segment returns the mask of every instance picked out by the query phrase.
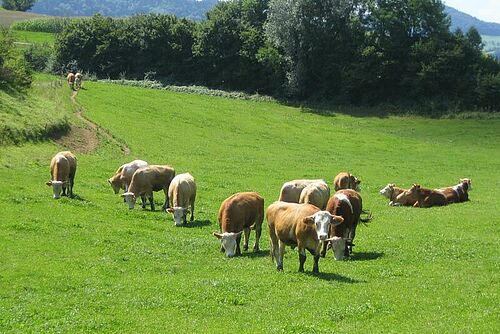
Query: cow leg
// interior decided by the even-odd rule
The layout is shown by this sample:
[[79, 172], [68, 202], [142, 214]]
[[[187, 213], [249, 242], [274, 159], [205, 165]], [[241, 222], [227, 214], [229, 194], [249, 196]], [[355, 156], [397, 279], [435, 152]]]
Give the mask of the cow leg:
[[299, 253], [299, 272], [304, 272], [304, 264], [306, 260], [306, 258], [305, 249], [301, 248], [298, 249]]
[[194, 200], [191, 205], [191, 214], [190, 221], [192, 222], [194, 219], [194, 206], [195, 208], [194, 204]]
[[162, 205], [162, 210], [164, 211], [171, 206], [169, 206], [168, 187], [167, 189], [163, 189], [164, 191], [165, 197], [165, 201], [163, 207]]
[[152, 192], [149, 196], [150, 205], [151, 207], [151, 211], [155, 211], [155, 207], [154, 202], [153, 194]]
[[324, 242], [322, 248], [320, 255], [320, 256], [324, 258], [326, 255], [327, 250], [328, 246], [330, 243], [330, 241], [326, 241], [328, 242]]
[[241, 241], [241, 234], [237, 237], [236, 242], [236, 255], [241, 255], [240, 243]]
[[285, 248], [285, 245], [280, 239], [278, 243], [278, 248], [277, 253], [278, 253], [276, 258], [277, 268], [278, 271], [283, 271], [283, 260]]
[[145, 195], [141, 195], [142, 208], [145, 209], [146, 205], [146, 199]]
[[314, 257], [313, 272], [314, 273], [319, 273], [319, 260], [320, 256], [319, 255], [315, 255]]
[[260, 250], [259, 245], [259, 243], [262, 231], [261, 226], [255, 227], [256, 239], [253, 250], [256, 252]]
[[250, 234], [250, 228], [244, 228], [244, 242], [243, 249], [244, 251], [248, 251], [248, 247]]

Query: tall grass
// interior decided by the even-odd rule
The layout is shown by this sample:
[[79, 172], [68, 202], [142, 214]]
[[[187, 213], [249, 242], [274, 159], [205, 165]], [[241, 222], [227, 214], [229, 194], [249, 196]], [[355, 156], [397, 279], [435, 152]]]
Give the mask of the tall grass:
[[27, 20], [14, 22], [10, 27], [15, 30], [28, 31], [39, 32], [54, 33], [58, 33], [62, 31], [66, 25], [67, 25], [73, 20], [78, 20], [73, 18], [55, 17], [48, 18], [38, 18]]

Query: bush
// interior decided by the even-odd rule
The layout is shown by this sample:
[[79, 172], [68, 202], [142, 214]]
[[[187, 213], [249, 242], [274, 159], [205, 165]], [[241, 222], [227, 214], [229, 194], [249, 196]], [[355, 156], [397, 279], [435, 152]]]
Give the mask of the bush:
[[22, 90], [30, 86], [32, 81], [32, 74], [28, 64], [27, 64], [19, 51], [14, 46], [13, 41], [7, 30], [0, 30], [0, 89], [7, 89], [12, 88], [18, 90]]
[[52, 70], [51, 66], [51, 62], [53, 55], [53, 48], [50, 44], [46, 43], [40, 44], [31, 44], [28, 48], [23, 51], [25, 60], [33, 70], [41, 72], [46, 71], [51, 72]]
[[477, 88], [478, 102], [479, 106], [488, 110], [493, 111], [500, 112], [500, 73], [493, 75], [484, 75], [479, 78]]

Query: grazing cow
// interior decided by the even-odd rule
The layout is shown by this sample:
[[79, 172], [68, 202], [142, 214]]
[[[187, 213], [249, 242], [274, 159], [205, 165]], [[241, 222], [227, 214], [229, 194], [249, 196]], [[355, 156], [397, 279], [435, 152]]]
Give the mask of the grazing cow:
[[221, 233], [214, 232], [213, 235], [222, 241], [221, 251], [225, 251], [226, 256], [231, 257], [241, 254], [240, 246], [241, 234], [244, 233], [245, 239], [243, 249], [244, 251], [248, 250], [250, 231], [251, 227], [256, 233], [256, 240], [254, 246], [254, 251], [259, 251], [259, 242], [261, 234], [261, 229], [264, 216], [264, 200], [257, 192], [241, 192], [233, 195], [224, 200], [219, 208], [218, 219]]
[[138, 169], [133, 175], [128, 191], [120, 196], [124, 197], [130, 209], [133, 209], [135, 205], [137, 197], [140, 196], [142, 201], [142, 208], [144, 209], [146, 205], [146, 199], [149, 199], [152, 211], [155, 211], [153, 196], [153, 192], [163, 190], [165, 194], [165, 201], [162, 209], [168, 208], [168, 190], [171, 182], [175, 175], [175, 170], [170, 166], [150, 165]]
[[378, 192], [390, 200], [389, 205], [392, 206], [413, 206], [417, 202], [417, 198], [407, 193], [407, 189], [400, 188], [395, 186], [395, 184], [389, 184]]
[[77, 90], [81, 88], [81, 87], [83, 76], [80, 72], [75, 73], [74, 84], [75, 90]]
[[306, 186], [302, 191], [299, 199], [299, 203], [307, 203], [312, 204], [323, 210], [325, 209], [330, 196], [330, 189], [326, 182], [320, 181], [322, 182], [318, 182], [312, 183]]
[[320, 255], [321, 247], [323, 243], [328, 241], [328, 233], [331, 225], [335, 226], [340, 224], [344, 221], [342, 217], [333, 215], [326, 211], [322, 211], [317, 207], [311, 204], [299, 204], [276, 201], [267, 208], [266, 218], [268, 223], [271, 245], [271, 256], [276, 262], [278, 272], [283, 270], [283, 258], [285, 246], [298, 247], [299, 257], [299, 271], [303, 273], [306, 256], [306, 248], [314, 257], [313, 272], [318, 274], [319, 270], [318, 264]]
[[458, 184], [454, 186], [450, 187], [435, 189], [435, 190], [444, 194], [449, 204], [450, 203], [455, 203], [467, 201], [469, 200], [468, 196], [468, 192], [471, 188], [471, 179], [460, 179]]
[[51, 181], [46, 182], [46, 186], [51, 186], [53, 189], [53, 198], [57, 199], [60, 198], [61, 192], [62, 189], [62, 196], [66, 196], [66, 191], [69, 196], [73, 196], [73, 191], [74, 179], [76, 172], [77, 164], [77, 160], [75, 156], [69, 151], [65, 151], [57, 153], [52, 159], [50, 165], [51, 175]]
[[196, 184], [193, 176], [189, 173], [183, 173], [175, 176], [170, 184], [168, 191], [168, 195], [171, 207], [165, 210], [173, 215], [175, 225], [180, 226], [186, 223], [186, 215], [191, 212], [190, 222], [194, 220], [194, 206], [196, 195]]
[[108, 179], [108, 183], [112, 186], [115, 194], [119, 193], [120, 189], [124, 189], [125, 192], [128, 192], [128, 188], [130, 184], [133, 175], [137, 169], [148, 166], [148, 162], [141, 160], [134, 160], [134, 161], [124, 164], [117, 169], [114, 176]]
[[[343, 217], [344, 223], [338, 226], [331, 227], [329, 237], [333, 239], [331, 241], [335, 259], [340, 260], [344, 259], [344, 257], [348, 257], [352, 254], [353, 240], [354, 240], [357, 226], [360, 220], [360, 216], [362, 211], [362, 199], [359, 193], [350, 189], [345, 189], [337, 191], [328, 202], [326, 210], [332, 214]], [[326, 255], [327, 244], [325, 244], [321, 255], [324, 256]], [[362, 220], [366, 222], [371, 218], [367, 220]]]
[[319, 179], [315, 180], [300, 179], [298, 180], [294, 180], [284, 183], [280, 191], [280, 195], [278, 200], [281, 201], [293, 203], [299, 203], [300, 197], [302, 191], [307, 185], [315, 183], [322, 184], [327, 184], [324, 180]]
[[67, 79], [66, 77], [69, 87], [73, 90], [74, 90], [75, 76], [75, 74], [71, 72], [67, 75]]
[[360, 186], [361, 180], [356, 177], [353, 175], [347, 172], [340, 172], [342, 173], [337, 174], [334, 179], [334, 185], [335, 191], [337, 191], [343, 189], [351, 189], [359, 192], [360, 190]]
[[413, 186], [406, 192], [417, 198], [417, 202], [414, 205], [414, 207], [428, 208], [434, 206], [443, 206], [448, 204], [448, 202], [445, 195], [441, 192], [425, 188], [421, 188], [420, 184], [413, 184]]

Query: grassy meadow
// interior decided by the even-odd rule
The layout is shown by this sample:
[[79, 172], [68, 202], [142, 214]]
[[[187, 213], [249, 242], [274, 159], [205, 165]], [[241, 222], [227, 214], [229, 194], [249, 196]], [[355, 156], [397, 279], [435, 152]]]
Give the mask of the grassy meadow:
[[11, 34], [16, 41], [23, 43], [43, 43], [54, 44], [55, 38], [55, 34], [51, 33], [41, 32], [23, 31], [19, 30], [11, 30]]
[[[87, 118], [100, 125], [100, 147], [91, 154], [78, 153], [78, 166], [74, 190], [76, 197], [53, 200], [51, 190], [44, 184], [49, 178], [50, 157], [64, 148], [50, 141], [0, 147], [0, 332], [23, 332], [218, 333], [363, 333], [400, 332], [491, 333], [499, 329], [499, 208], [500, 120], [436, 120], [406, 117], [353, 116], [332, 111], [331, 116], [318, 115], [313, 110], [286, 106], [275, 103], [236, 100], [91, 82], [85, 82], [77, 98]], [[373, 222], [358, 228], [352, 260], [335, 262], [331, 252], [319, 262], [320, 275], [312, 275], [312, 257], [308, 255], [304, 273], [298, 273], [298, 251], [287, 249], [283, 272], [277, 272], [269, 256], [268, 228], [264, 221], [260, 253], [246, 252], [240, 257], [228, 259], [219, 251], [218, 241], [210, 234], [218, 229], [216, 218], [220, 202], [237, 191], [258, 191], [270, 205], [277, 197], [282, 183], [294, 178], [323, 178], [331, 183], [335, 174], [346, 169], [362, 179], [363, 207], [373, 212]], [[120, 197], [114, 194], [106, 181], [121, 164], [139, 158], [155, 164], [172, 164], [178, 173], [190, 171], [197, 181], [198, 191], [194, 223], [175, 228], [172, 218], [162, 211], [128, 210]], [[408, 188], [414, 181], [430, 187], [456, 184], [460, 177], [472, 177], [471, 202], [430, 209], [390, 208], [377, 191], [391, 181]], [[132, 150], [127, 157], [102, 133], [104, 129]], [[155, 193], [155, 200], [160, 208], [164, 193]], [[59, 93], [69, 100], [70, 92], [65, 85]], [[67, 106], [67, 116], [71, 118], [72, 108]]]

